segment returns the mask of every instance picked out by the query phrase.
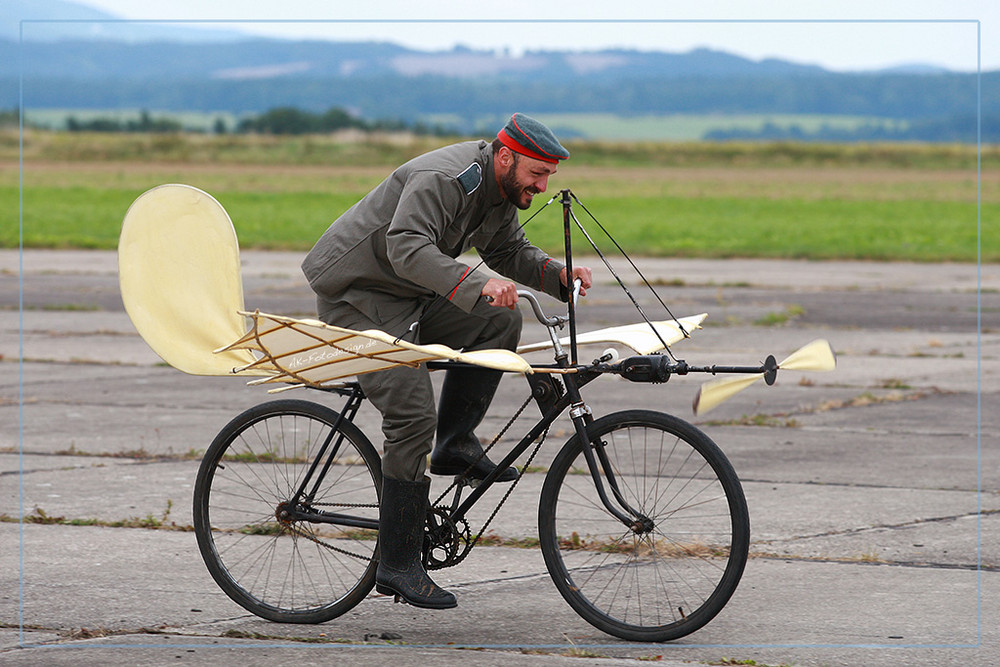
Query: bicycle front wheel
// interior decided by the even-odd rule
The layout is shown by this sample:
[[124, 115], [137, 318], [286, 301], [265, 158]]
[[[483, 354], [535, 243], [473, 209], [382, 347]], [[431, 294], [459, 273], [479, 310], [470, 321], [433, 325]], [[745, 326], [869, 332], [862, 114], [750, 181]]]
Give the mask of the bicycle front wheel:
[[[729, 461], [707, 435], [681, 419], [660, 412], [633, 410], [611, 414], [593, 422], [588, 429], [591, 442], [606, 453], [613, 479], [624, 502], [638, 514], [629, 526], [609, 512], [599, 497], [578, 437], [570, 439], [556, 457], [543, 484], [539, 507], [540, 542], [546, 564], [558, 590], [575, 611], [601, 631], [631, 641], [665, 641], [682, 637], [702, 627], [722, 609], [736, 589], [746, 563], [749, 541], [749, 518], [741, 485]], [[600, 480], [613, 506], [622, 507], [612, 492], [612, 482], [602, 469]]]
[[[200, 552], [213, 578], [228, 596], [250, 612], [275, 622], [320, 623], [342, 614], [360, 602], [373, 589], [377, 555], [377, 529], [356, 527], [359, 522], [377, 525], [381, 480], [380, 460], [376, 451], [360, 430], [347, 420], [334, 430], [339, 413], [322, 405], [302, 400], [280, 400], [259, 405], [237, 416], [218, 434], [201, 462], [194, 493], [194, 525]], [[289, 503], [300, 487], [325, 442], [328, 448], [304, 488], [305, 494], [294, 507]], [[348, 519], [334, 523], [314, 519], [333, 512]]]

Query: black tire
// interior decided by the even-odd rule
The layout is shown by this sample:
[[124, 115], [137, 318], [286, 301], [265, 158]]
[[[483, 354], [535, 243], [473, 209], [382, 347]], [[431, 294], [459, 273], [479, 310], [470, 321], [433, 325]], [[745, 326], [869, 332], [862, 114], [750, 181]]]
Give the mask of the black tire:
[[[237, 416], [218, 434], [202, 460], [194, 490], [194, 523], [199, 549], [211, 575], [228, 596], [250, 612], [273, 621], [291, 623], [321, 623], [343, 614], [364, 599], [373, 588], [377, 557], [377, 531], [300, 521], [278, 521], [278, 506], [293, 495], [339, 415], [329, 407], [302, 400], [280, 400], [259, 405]], [[382, 480], [379, 455], [364, 434], [348, 421], [338, 428], [344, 439], [311, 504], [315, 509], [354, 515], [377, 520]]]
[[[599, 630], [629, 641], [666, 641], [682, 637], [704, 626], [725, 606], [738, 585], [745, 565], [749, 543], [749, 517], [741, 485], [729, 461], [707, 435], [685, 421], [660, 412], [633, 410], [606, 415], [588, 427], [593, 442], [602, 442], [625, 501], [652, 522], [637, 532], [610, 513], [600, 501], [577, 435], [570, 439], [557, 455], [544, 481], [539, 504], [540, 541], [546, 565], [558, 590], [574, 610]], [[613, 495], [602, 472], [602, 481], [613, 504]]]

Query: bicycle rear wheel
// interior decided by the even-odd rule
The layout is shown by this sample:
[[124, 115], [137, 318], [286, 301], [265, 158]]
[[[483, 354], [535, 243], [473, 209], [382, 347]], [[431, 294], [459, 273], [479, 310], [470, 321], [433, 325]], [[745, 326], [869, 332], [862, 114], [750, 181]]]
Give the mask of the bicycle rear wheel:
[[[259, 405], [237, 416], [218, 434], [201, 462], [194, 493], [194, 525], [200, 552], [213, 578], [227, 595], [250, 612], [273, 621], [293, 623], [321, 623], [350, 610], [372, 590], [377, 562], [377, 530], [288, 518], [286, 511], [334, 512], [377, 522], [381, 482], [380, 458], [367, 437], [347, 420], [333, 431], [339, 413], [325, 406], [302, 400], [280, 400]], [[323, 443], [330, 439], [331, 450], [339, 442], [314, 494], [292, 509], [287, 503], [297, 491]], [[305, 489], [311, 492], [331, 454], [326, 455]]]
[[[665, 641], [682, 637], [702, 627], [722, 609], [736, 589], [746, 563], [749, 541], [749, 519], [745, 499], [737, 476], [725, 456], [706, 434], [684, 421], [660, 412], [633, 410], [611, 414], [595, 421], [588, 429], [592, 443], [600, 443], [609, 459], [613, 476], [626, 502], [643, 517], [630, 527], [608, 511], [599, 498], [577, 435], [570, 439], [556, 457], [543, 484], [539, 507], [540, 542], [546, 564], [558, 590], [575, 611], [598, 629], [629, 641]], [[620, 507], [612, 496], [609, 480], [602, 471], [601, 480], [613, 504]]]

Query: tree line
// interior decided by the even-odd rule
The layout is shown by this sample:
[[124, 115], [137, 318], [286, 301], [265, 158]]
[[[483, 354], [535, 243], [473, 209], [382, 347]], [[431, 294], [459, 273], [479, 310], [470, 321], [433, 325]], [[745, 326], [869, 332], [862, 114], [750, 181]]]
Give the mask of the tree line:
[[[230, 125], [225, 118], [219, 117], [208, 127], [185, 127], [182, 122], [169, 115], [157, 117], [146, 111], [141, 111], [138, 118], [98, 117], [83, 120], [73, 115], [66, 117], [65, 126], [69, 132], [171, 133], [181, 132], [287, 135], [322, 134], [351, 129], [363, 132], [408, 132], [425, 136], [450, 136], [470, 134], [469, 128], [435, 125], [391, 119], [366, 120], [337, 106], [319, 114], [288, 106], [274, 108], [261, 114], [246, 116]], [[916, 142], [1000, 143], [1000, 113], [986, 111], [979, 118], [970, 114], [957, 114], [941, 118], [919, 119], [889, 125], [872, 123], [849, 127], [826, 125], [815, 128], [806, 128], [799, 125], [767, 123], [758, 128], [717, 128], [706, 133], [701, 139], [708, 141], [809, 141], [834, 143], [911, 141]], [[19, 124], [19, 110], [0, 110], [0, 128], [17, 128]], [[568, 138], [575, 136], [572, 130], [562, 127], [562, 135]], [[25, 127], [34, 127], [28, 116], [25, 120]]]
[[[367, 132], [385, 131], [408, 132], [424, 135], [443, 135], [454, 131], [448, 128], [418, 122], [410, 123], [399, 120], [381, 120], [368, 121], [352, 114], [344, 109], [335, 107], [321, 113], [316, 113], [292, 107], [278, 107], [257, 115], [242, 118], [231, 129], [224, 118], [216, 118], [210, 131], [215, 134], [237, 133], [242, 134], [252, 133], [278, 135], [322, 134], [351, 129]], [[66, 129], [71, 132], [133, 132], [166, 133], [184, 131], [206, 131], [202, 128], [187, 128], [179, 121], [165, 117], [155, 118], [145, 109], [138, 119], [123, 119], [104, 117], [82, 120], [72, 115], [66, 118]]]
[[986, 113], [978, 117], [970, 114], [931, 119], [911, 121], [894, 127], [868, 123], [852, 128], [834, 127], [827, 124], [813, 130], [807, 130], [796, 124], [780, 126], [770, 122], [757, 129], [738, 128], [713, 130], [706, 133], [704, 139], [710, 141], [744, 140], [755, 141], [807, 141], [837, 143], [866, 142], [921, 142], [966, 143], [973, 144], [979, 141], [986, 143], [1000, 143], [1000, 113]]

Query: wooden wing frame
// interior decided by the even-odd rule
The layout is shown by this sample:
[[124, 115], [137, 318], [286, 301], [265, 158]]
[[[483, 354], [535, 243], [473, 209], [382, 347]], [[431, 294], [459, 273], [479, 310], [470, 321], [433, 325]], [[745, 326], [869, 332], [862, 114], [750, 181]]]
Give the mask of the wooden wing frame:
[[[160, 357], [179, 370], [196, 375], [230, 375], [257, 376], [250, 384], [275, 383], [320, 387], [347, 378], [402, 365], [415, 366], [430, 361], [452, 361], [523, 374], [535, 372], [562, 373], [574, 370], [534, 367], [519, 354], [553, 348], [551, 341], [522, 346], [515, 352], [500, 349], [460, 352], [443, 345], [415, 345], [378, 330], [356, 331], [309, 320], [245, 311], [238, 242], [232, 222], [222, 205], [205, 191], [183, 184], [165, 184], [145, 192], [132, 203], [123, 220], [118, 250], [120, 287], [125, 308], [140, 335]], [[626, 345], [639, 354], [649, 354], [680, 340], [699, 327], [706, 314], [654, 323], [658, 336], [646, 322], [578, 334], [578, 345], [605, 343]], [[569, 345], [569, 338], [562, 338], [560, 344]]]
[[311, 319], [299, 319], [263, 313], [244, 311], [240, 313], [251, 318], [252, 326], [245, 334], [232, 343], [215, 351], [221, 353], [237, 350], [248, 350], [257, 357], [254, 362], [231, 369], [234, 373], [258, 374], [262, 371], [268, 373], [267, 377], [252, 381], [248, 384], [289, 383], [295, 386], [321, 387], [346, 378], [382, 370], [399, 365], [415, 367], [427, 361], [444, 360], [467, 363], [508, 372], [533, 373], [531, 365], [517, 353], [500, 349], [460, 352], [444, 345], [416, 345], [377, 330], [358, 331], [330, 325]]

